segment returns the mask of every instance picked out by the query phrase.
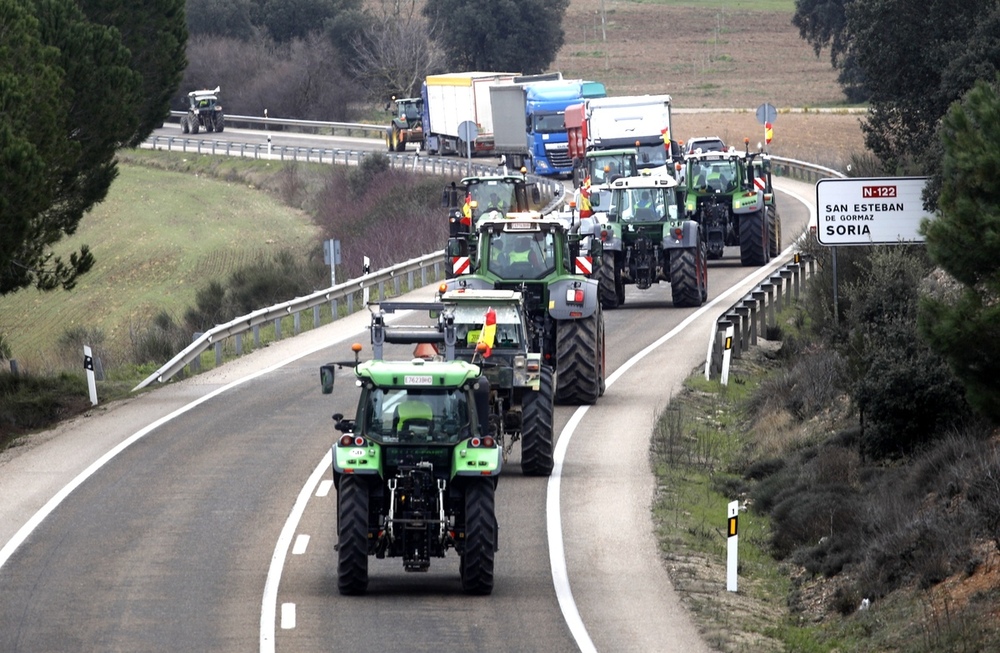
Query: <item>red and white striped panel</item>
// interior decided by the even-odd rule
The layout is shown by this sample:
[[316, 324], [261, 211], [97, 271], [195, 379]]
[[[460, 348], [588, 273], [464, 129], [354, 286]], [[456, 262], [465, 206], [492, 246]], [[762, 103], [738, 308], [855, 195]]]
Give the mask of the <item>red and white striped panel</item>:
[[580, 256], [575, 258], [575, 269], [576, 273], [586, 276], [590, 276], [593, 271], [593, 265], [592, 258], [588, 256]]
[[459, 256], [452, 259], [453, 272], [456, 276], [470, 273], [470, 258], [466, 256]]
[[756, 188], [761, 191], [766, 191], [766, 180], [763, 178], [754, 178], [753, 182]]

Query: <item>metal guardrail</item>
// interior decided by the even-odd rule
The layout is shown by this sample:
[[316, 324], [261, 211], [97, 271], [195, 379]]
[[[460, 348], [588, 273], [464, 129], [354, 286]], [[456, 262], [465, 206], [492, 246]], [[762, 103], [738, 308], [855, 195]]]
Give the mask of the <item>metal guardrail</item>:
[[[758, 338], [766, 336], [768, 329], [777, 327], [777, 316], [788, 304], [798, 300], [808, 278], [815, 274], [815, 260], [811, 255], [796, 253], [791, 262], [784, 265], [727, 309], [714, 324], [708, 346], [705, 367], [705, 379], [709, 380], [722, 372], [724, 353], [728, 346], [733, 358], [739, 359], [748, 348], [757, 345]], [[727, 344], [727, 333], [730, 327], [734, 331], [731, 339]]]
[[203, 352], [214, 346], [216, 351], [216, 365], [221, 365], [224, 340], [235, 336], [237, 354], [242, 354], [242, 335], [252, 330], [259, 343], [259, 327], [270, 322], [275, 323], [276, 339], [281, 339], [281, 320], [289, 316], [293, 318], [295, 335], [300, 332], [300, 316], [303, 311], [313, 309], [313, 327], [320, 326], [320, 306], [330, 303], [333, 321], [339, 317], [340, 301], [345, 303], [347, 315], [355, 311], [355, 295], [367, 289], [374, 289], [373, 297], [383, 299], [388, 296], [386, 286], [392, 284], [393, 295], [402, 295], [404, 278], [408, 289], [428, 285], [430, 276], [434, 282], [444, 277], [444, 251], [416, 258], [344, 283], [238, 317], [231, 321], [214, 327], [196, 338], [194, 342], [136, 386], [133, 391], [139, 390], [154, 382], [165, 382], [189, 365], [196, 367]]
[[[386, 131], [386, 125], [375, 125], [367, 123], [345, 123], [322, 121], [275, 118], [255, 116], [230, 115], [226, 113], [225, 118], [226, 126], [242, 126], [255, 127], [265, 130], [270, 126], [279, 126], [283, 130], [287, 128], [304, 133], [349, 136], [371, 137], [384, 139]], [[170, 111], [171, 121], [179, 121], [181, 117], [188, 114], [182, 111]]]
[[821, 179], [833, 177], [840, 178], [847, 178], [845, 174], [833, 169], [807, 162], [776, 156], [769, 156], [772, 163], [772, 171], [779, 176], [792, 178], [807, 182], [814, 183]]

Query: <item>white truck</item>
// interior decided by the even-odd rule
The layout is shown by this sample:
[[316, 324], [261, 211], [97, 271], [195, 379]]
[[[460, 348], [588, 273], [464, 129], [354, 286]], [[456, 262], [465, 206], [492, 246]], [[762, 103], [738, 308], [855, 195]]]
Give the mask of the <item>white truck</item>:
[[475, 124], [477, 135], [470, 143], [472, 153], [487, 153], [493, 150], [494, 144], [490, 86], [502, 82], [509, 82], [517, 77], [518, 73], [490, 72], [462, 72], [427, 76], [422, 86], [424, 145], [429, 154], [454, 154], [465, 156], [467, 147], [459, 128], [462, 123], [468, 121]]
[[635, 167], [639, 170], [649, 170], [653, 173], [674, 173], [673, 164], [681, 160], [682, 152], [673, 135], [671, 111], [671, 96], [663, 95], [623, 96], [591, 99], [566, 109], [566, 120], [577, 181], [582, 181], [586, 176], [586, 154], [598, 151], [635, 149]]

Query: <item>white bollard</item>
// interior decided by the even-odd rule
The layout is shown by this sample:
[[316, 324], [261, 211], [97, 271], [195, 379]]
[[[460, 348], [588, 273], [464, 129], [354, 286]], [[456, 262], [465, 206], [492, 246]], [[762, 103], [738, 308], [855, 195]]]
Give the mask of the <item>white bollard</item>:
[[733, 501], [728, 504], [727, 539], [727, 591], [733, 592], [737, 592], [738, 548], [738, 523], [739, 501]]
[[93, 407], [98, 404], [94, 366], [94, 361], [91, 347], [84, 344], [84, 366], [87, 376], [90, 399]]
[[729, 370], [730, 366], [733, 339], [734, 335], [734, 326], [730, 325], [726, 330], [725, 335], [725, 342], [723, 354], [721, 377], [721, 382], [723, 386], [728, 385]]
[[[363, 256], [363, 276], [366, 276], [370, 274], [370, 258], [367, 256]], [[366, 307], [369, 303], [370, 289], [366, 284], [363, 289], [363, 303]]]

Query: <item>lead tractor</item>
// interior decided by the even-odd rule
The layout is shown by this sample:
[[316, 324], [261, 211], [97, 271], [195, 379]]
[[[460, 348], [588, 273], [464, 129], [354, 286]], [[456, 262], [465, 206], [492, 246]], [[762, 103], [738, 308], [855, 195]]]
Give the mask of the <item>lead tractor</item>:
[[210, 90], [203, 90], [191, 91], [188, 95], [188, 106], [186, 115], [181, 117], [181, 125], [183, 133], [197, 134], [201, 128], [208, 132], [224, 132], [225, 120], [223, 108], [218, 99], [220, 87]]
[[406, 572], [427, 572], [433, 558], [442, 558], [452, 548], [459, 556], [462, 589], [469, 594], [486, 595], [493, 590], [495, 554], [498, 549], [498, 527], [495, 508], [495, 488], [502, 465], [501, 447], [487, 431], [489, 384], [479, 366], [463, 361], [427, 361], [420, 358], [399, 362], [381, 360], [357, 361], [360, 345], [355, 345], [355, 362], [323, 365], [320, 370], [323, 393], [333, 393], [336, 367], [353, 366], [353, 379], [361, 389], [354, 418], [334, 413], [335, 427], [341, 434], [332, 448], [334, 478], [337, 491], [338, 563], [338, 589], [343, 595], [365, 594], [369, 580], [368, 558], [401, 558]]

